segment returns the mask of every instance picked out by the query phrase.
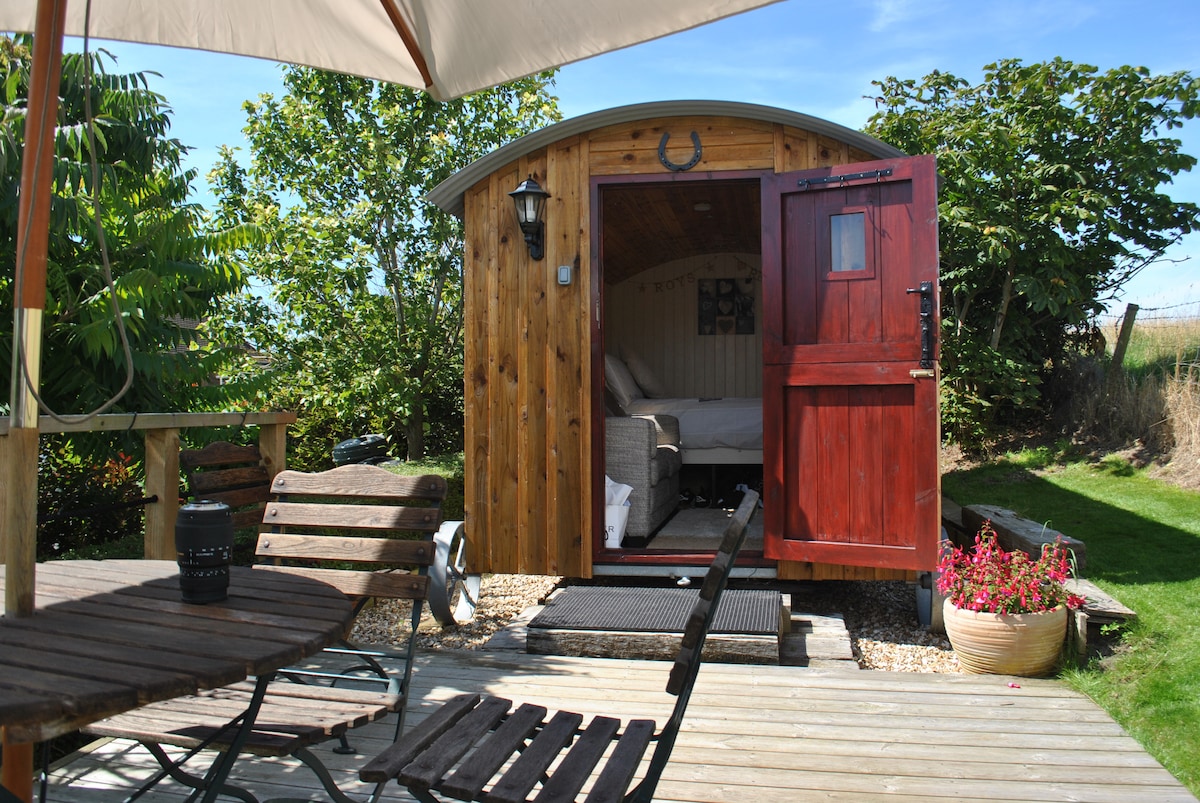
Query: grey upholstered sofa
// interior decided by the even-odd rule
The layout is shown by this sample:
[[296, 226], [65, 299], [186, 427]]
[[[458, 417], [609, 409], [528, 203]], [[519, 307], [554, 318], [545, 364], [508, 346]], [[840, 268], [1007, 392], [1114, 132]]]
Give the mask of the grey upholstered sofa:
[[679, 446], [679, 428], [677, 419], [671, 416], [606, 417], [606, 474], [615, 481], [632, 486], [626, 537], [642, 538], [650, 535], [674, 512], [679, 500], [679, 474], [682, 462]]

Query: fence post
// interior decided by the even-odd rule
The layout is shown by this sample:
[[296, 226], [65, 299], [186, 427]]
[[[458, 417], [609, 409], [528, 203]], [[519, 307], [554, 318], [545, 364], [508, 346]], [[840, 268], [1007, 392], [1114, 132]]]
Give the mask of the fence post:
[[259, 449], [263, 464], [272, 480], [275, 476], [286, 468], [286, 453], [287, 423], [273, 423], [259, 425]]
[[173, 560], [177, 557], [174, 542], [174, 524], [178, 512], [179, 492], [179, 430], [175, 428], [146, 430], [145, 489], [147, 497], [158, 496], [158, 501], [147, 506], [145, 516], [144, 555], [145, 559]]
[[0, 437], [0, 562], [7, 562], [7, 556], [8, 504], [7, 499], [8, 487], [10, 483], [8, 476], [9, 468], [8, 443], [7, 430]]
[[1115, 345], [1111, 363], [1114, 375], [1120, 374], [1123, 370], [1123, 362], [1128, 345], [1131, 338], [1137, 313], [1140, 307], [1136, 304], [1131, 303], [1127, 305], [1120, 331]]

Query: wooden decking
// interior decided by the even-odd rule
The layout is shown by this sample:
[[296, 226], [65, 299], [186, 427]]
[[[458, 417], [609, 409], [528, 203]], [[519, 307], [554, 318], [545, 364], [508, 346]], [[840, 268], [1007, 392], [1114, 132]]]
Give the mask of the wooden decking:
[[[705, 663], [680, 738], [656, 797], [660, 800], [753, 803], [796, 803], [800, 801], [1141, 801], [1197, 801], [1099, 707], [1057, 682], [991, 676], [935, 675]], [[668, 671], [667, 663], [501, 653], [447, 652], [427, 654], [416, 667], [410, 722], [417, 722], [437, 704], [462, 691], [481, 691], [589, 713], [665, 717], [672, 701], [663, 691]], [[52, 772], [50, 801], [116, 801], [157, 767], [141, 747], [118, 741], [96, 746]], [[297, 763], [245, 759], [233, 771], [262, 798], [323, 799], [311, 774]], [[350, 782], [358, 765], [387, 743], [391, 722], [386, 720], [355, 732], [353, 742], [363, 756], [337, 756], [322, 746], [322, 757]], [[183, 799], [182, 787], [166, 781], [143, 800], [175, 801]], [[396, 785], [390, 785], [384, 800], [409, 800]], [[369, 789], [359, 786], [354, 796], [364, 798]]]

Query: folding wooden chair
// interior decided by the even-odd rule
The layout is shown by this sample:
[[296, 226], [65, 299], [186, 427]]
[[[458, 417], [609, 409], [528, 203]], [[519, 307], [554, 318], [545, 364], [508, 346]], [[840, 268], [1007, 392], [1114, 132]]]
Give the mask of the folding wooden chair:
[[[526, 703], [511, 711], [512, 700], [477, 694], [458, 695], [361, 769], [361, 780], [378, 784], [394, 778], [419, 800], [428, 803], [444, 798], [492, 803], [513, 803], [530, 800], [542, 802], [575, 800], [589, 780], [593, 779], [586, 801], [650, 801], [673, 748], [698, 672], [705, 640], [759, 495], [748, 491], [726, 529], [721, 546], [708, 571], [684, 631], [681, 646], [667, 682], [667, 692], [677, 697], [673, 712], [660, 732], [653, 720], [632, 719], [621, 733], [621, 720], [597, 715], [583, 728], [583, 715], [560, 711], [547, 719], [547, 708]], [[628, 793], [649, 743], [658, 742], [642, 781]]]

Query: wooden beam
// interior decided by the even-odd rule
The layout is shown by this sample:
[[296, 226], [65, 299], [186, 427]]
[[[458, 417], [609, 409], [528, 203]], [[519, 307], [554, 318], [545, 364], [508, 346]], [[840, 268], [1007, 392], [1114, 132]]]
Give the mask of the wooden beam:
[[[79, 432], [148, 430], [175, 428], [236, 426], [286, 424], [294, 423], [298, 417], [295, 412], [207, 413], [176, 413], [136, 413], [99, 415], [86, 421], [61, 422], [45, 414], [39, 417], [38, 429], [41, 434]], [[8, 417], [0, 417], [0, 435], [7, 433], [14, 425]]]

